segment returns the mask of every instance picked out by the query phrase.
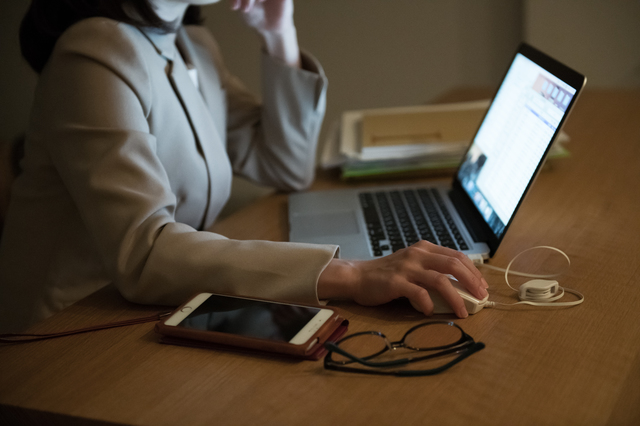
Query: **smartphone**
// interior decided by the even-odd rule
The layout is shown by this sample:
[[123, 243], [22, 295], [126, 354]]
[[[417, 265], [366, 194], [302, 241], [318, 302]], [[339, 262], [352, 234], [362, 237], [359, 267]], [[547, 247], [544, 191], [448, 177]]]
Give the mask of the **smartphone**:
[[202, 293], [195, 296], [180, 307], [157, 326], [157, 331], [165, 336], [193, 341], [207, 342], [302, 356], [308, 355], [322, 346], [327, 339], [343, 324], [344, 320], [334, 308], [295, 304], [258, 299], [208, 293]]

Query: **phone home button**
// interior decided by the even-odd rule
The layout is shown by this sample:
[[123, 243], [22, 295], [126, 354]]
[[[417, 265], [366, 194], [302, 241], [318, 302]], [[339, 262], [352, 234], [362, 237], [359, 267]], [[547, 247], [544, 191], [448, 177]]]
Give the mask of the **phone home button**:
[[191, 312], [193, 308], [191, 306], [187, 306], [183, 308], [182, 307], [181, 312], [186, 313]]

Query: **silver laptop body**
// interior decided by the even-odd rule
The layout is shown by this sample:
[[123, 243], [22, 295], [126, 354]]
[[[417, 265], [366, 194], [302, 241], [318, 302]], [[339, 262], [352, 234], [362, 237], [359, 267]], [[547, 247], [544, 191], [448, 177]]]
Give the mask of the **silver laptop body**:
[[518, 49], [452, 181], [447, 184], [386, 185], [375, 187], [297, 193], [289, 196], [290, 241], [339, 245], [342, 259], [370, 259], [389, 254], [422, 239], [459, 250], [478, 261], [491, 257], [496, 251], [524, 198], [541, 168], [554, 139], [558, 134], [586, 81], [585, 77], [528, 45], [522, 44]]

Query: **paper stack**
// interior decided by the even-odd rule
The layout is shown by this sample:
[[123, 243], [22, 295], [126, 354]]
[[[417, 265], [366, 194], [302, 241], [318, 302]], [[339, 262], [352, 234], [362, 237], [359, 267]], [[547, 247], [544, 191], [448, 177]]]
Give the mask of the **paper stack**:
[[[419, 174], [453, 171], [459, 164], [489, 105], [489, 100], [482, 101], [349, 111], [343, 113], [340, 121], [334, 124], [325, 143], [321, 158], [321, 166], [325, 168], [342, 167], [342, 178], [357, 178]], [[569, 139], [562, 133], [554, 145], [552, 156], [564, 156], [568, 154], [561, 144]]]

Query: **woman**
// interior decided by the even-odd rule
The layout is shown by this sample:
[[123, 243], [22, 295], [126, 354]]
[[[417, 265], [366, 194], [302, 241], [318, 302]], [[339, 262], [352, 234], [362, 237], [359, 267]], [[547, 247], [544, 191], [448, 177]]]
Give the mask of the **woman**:
[[40, 76], [25, 147], [22, 175], [15, 181], [0, 253], [1, 329], [18, 330], [69, 305], [111, 282], [127, 299], [139, 303], [177, 305], [198, 291], [220, 292], [317, 304], [319, 299], [346, 298], [371, 306], [406, 296], [417, 309], [429, 315], [433, 307], [427, 289], [441, 292], [460, 318], [467, 315], [464, 305], [445, 274], [453, 275], [478, 298], [486, 295], [486, 281], [467, 258], [452, 250], [422, 242], [384, 258], [366, 262], [340, 261], [337, 246], [231, 240], [208, 231], [229, 196], [232, 172], [284, 190], [301, 190], [312, 182], [317, 137], [324, 113], [326, 80], [318, 61], [298, 49], [292, 0], [232, 0], [231, 5], [263, 40], [262, 69], [263, 86], [262, 105], [226, 70], [214, 40], [203, 27], [186, 24], [196, 20], [198, 10], [188, 7], [216, 2], [211, 0], [33, 0], [20, 31], [24, 56]]

